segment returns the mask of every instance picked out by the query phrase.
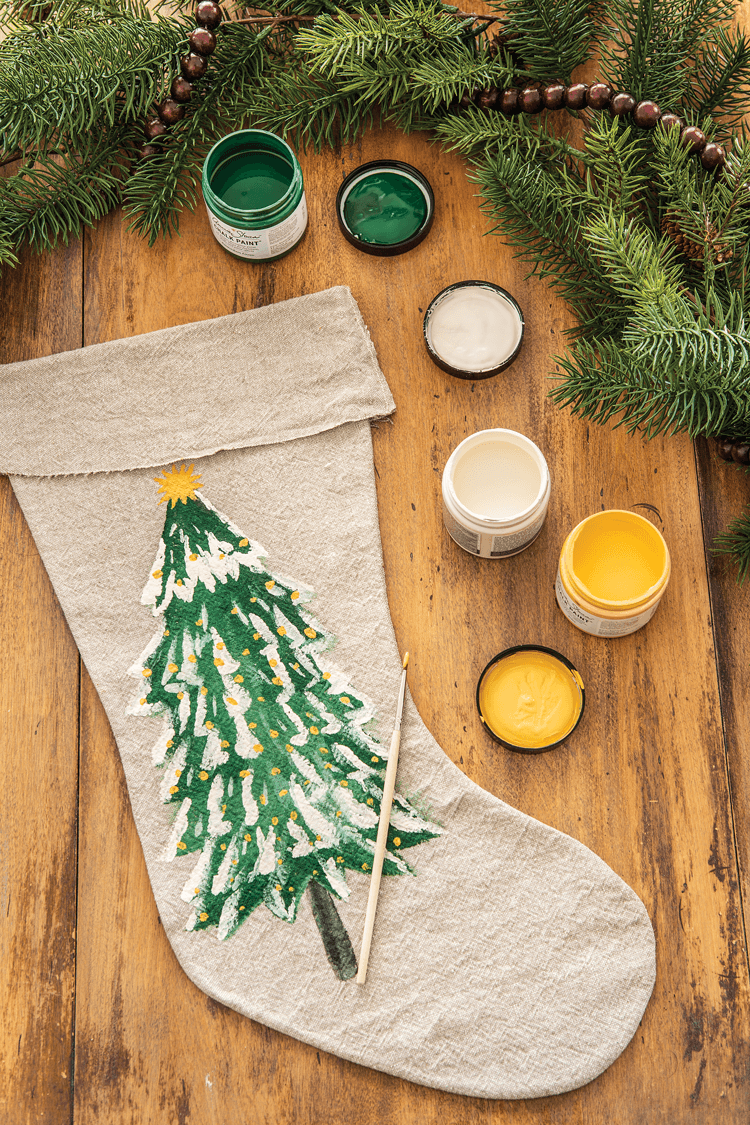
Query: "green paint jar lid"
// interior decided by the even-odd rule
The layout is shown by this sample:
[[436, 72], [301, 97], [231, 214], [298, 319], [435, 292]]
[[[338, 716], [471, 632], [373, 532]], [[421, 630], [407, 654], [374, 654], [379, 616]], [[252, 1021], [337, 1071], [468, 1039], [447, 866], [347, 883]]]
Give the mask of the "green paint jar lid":
[[383, 256], [397, 255], [413, 248], [425, 238], [432, 226], [435, 203], [432, 187], [424, 175], [411, 165], [400, 161], [378, 160], [359, 166], [346, 177], [337, 194], [336, 209], [339, 226], [346, 239], [363, 252]]

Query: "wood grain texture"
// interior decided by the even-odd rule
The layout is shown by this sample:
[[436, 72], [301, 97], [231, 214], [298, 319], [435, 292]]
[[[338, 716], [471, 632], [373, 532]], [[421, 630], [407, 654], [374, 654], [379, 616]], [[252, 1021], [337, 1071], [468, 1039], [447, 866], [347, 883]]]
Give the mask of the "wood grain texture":
[[[378, 424], [374, 435], [382, 536], [390, 607], [400, 647], [410, 651], [409, 682], [419, 711], [447, 754], [475, 781], [511, 804], [579, 839], [600, 855], [642, 896], [657, 933], [658, 980], [641, 1029], [619, 1060], [598, 1080], [571, 1094], [527, 1102], [488, 1102], [443, 1094], [338, 1060], [243, 1018], [200, 994], [178, 966], [158, 920], [113, 738], [86, 673], [81, 684], [80, 824], [74, 1105], [63, 1104], [57, 1070], [45, 1060], [36, 1084], [58, 1115], [39, 1116], [29, 1097], [30, 1070], [9, 1072], [16, 1121], [120, 1125], [376, 1125], [601, 1125], [744, 1125], [750, 1115], [746, 1060], [750, 1004], [736, 857], [735, 822], [747, 871], [747, 780], [740, 760], [748, 725], [743, 630], [726, 642], [726, 630], [747, 601], [729, 601], [717, 634], [727, 740], [725, 747], [710, 598], [719, 624], [718, 597], [745, 599], [706, 562], [702, 531], [736, 502], [702, 465], [699, 478], [692, 445], [682, 438], [644, 445], [619, 431], [589, 427], [554, 408], [546, 397], [554, 352], [563, 350], [567, 311], [543, 284], [529, 279], [499, 238], [482, 236], [486, 226], [460, 160], [442, 155], [423, 138], [386, 132], [369, 135], [351, 150], [302, 158], [311, 216], [305, 241], [287, 258], [264, 267], [237, 262], [216, 246], [203, 209], [183, 220], [182, 237], [149, 250], [126, 231], [118, 215], [106, 218], [84, 242], [84, 343], [89, 344], [254, 307], [341, 283], [352, 287], [398, 405], [394, 420]], [[632, 508], [657, 522], [672, 550], [674, 570], [663, 604], [646, 630], [607, 642], [578, 632], [556, 609], [552, 587], [560, 545], [574, 523], [602, 506]], [[441, 523], [440, 474], [450, 452], [467, 433], [494, 426], [517, 428], [539, 443], [550, 463], [553, 485], [548, 521], [534, 546], [509, 561], [479, 561], [453, 545]], [[480, 669], [501, 647], [532, 640], [562, 650], [580, 667], [588, 690], [585, 720], [564, 748], [544, 756], [515, 756], [501, 749], [480, 729], [473, 694]], [[526, 312], [527, 334], [520, 359], [503, 376], [474, 384], [451, 379], [431, 364], [421, 342], [421, 317], [429, 299], [446, 284], [473, 276], [497, 282], [513, 292]], [[426, 172], [437, 193], [437, 219], [428, 240], [406, 256], [386, 260], [362, 255], [341, 238], [332, 209], [339, 182], [355, 165], [378, 156], [406, 159]], [[70, 881], [54, 902], [48, 880], [67, 865], [61, 850], [50, 860], [44, 832], [69, 834], [74, 804], [53, 824], [37, 779], [56, 762], [49, 746], [32, 768], [5, 731], [3, 755], [18, 775], [14, 808], [31, 809], [43, 845], [35, 851], [55, 922], [64, 928], [76, 907]], [[11, 636], [16, 613], [46, 652], [68, 644], [47, 706], [72, 746], [77, 735], [77, 686], [65, 673], [75, 662], [58, 609], [46, 611], [35, 586], [3, 606], [2, 623]], [[29, 338], [33, 262], [5, 279], [6, 293], [25, 294], [24, 309], [14, 306], [5, 359], [34, 353]], [[37, 692], [40, 658], [30, 641], [21, 659], [2, 650], [4, 691]], [[19, 517], [0, 509], [6, 545], [4, 590], [23, 583], [29, 551], [15, 546]], [[70, 1051], [69, 1025], [45, 1008], [31, 986], [17, 1008], [51, 1042], [58, 1033]], [[15, 967], [46, 956], [43, 936], [14, 918]], [[20, 886], [27, 884], [27, 824], [12, 820], [9, 870]], [[80, 282], [80, 265], [71, 254], [58, 281], [58, 293]], [[57, 296], [49, 291], [36, 308], [37, 325], [52, 315]], [[16, 1040], [3, 1030], [5, 1055]]]
[[[0, 793], [0, 1118], [4, 1125], [58, 1125], [69, 1120], [72, 1105], [77, 853], [78, 721], [79, 661], [77, 651], [35, 546], [7, 479], [0, 477], [0, 524], [3, 547], [0, 557], [0, 734], [3, 783]], [[25, 254], [18, 269], [0, 278], [0, 303], [5, 311], [0, 332], [0, 360], [4, 362], [40, 356], [81, 346], [81, 248], [74, 246], [43, 258]]]

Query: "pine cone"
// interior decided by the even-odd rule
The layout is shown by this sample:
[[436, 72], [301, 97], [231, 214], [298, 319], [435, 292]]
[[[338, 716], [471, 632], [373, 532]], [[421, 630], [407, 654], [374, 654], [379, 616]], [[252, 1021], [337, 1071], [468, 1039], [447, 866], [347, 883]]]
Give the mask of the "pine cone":
[[667, 213], [663, 218], [661, 224], [661, 231], [670, 237], [682, 254], [689, 259], [698, 262], [703, 262], [706, 246], [709, 247], [715, 264], [720, 265], [724, 264], [733, 258], [733, 250], [728, 244], [716, 242], [718, 231], [712, 223], [707, 222], [704, 242], [700, 243], [689, 237], [679, 228], [677, 217], [673, 214]]
[[692, 260], [702, 260], [704, 255], [704, 247], [693, 240], [684, 235], [675, 220], [675, 216], [668, 214], [662, 219], [661, 226], [662, 233], [667, 234], [676, 245], [679, 251], [686, 257]]

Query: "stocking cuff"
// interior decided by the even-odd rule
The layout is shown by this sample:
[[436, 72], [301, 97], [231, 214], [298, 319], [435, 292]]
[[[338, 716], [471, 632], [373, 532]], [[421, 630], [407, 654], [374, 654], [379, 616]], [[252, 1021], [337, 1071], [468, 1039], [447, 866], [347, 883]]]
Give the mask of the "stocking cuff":
[[348, 288], [340, 286], [266, 307], [5, 366], [0, 381], [0, 405], [5, 423], [0, 432], [0, 472], [21, 476], [50, 476], [146, 468], [178, 459], [200, 458], [224, 450], [279, 443], [331, 429], [344, 423], [389, 415], [396, 408], [358, 308]]

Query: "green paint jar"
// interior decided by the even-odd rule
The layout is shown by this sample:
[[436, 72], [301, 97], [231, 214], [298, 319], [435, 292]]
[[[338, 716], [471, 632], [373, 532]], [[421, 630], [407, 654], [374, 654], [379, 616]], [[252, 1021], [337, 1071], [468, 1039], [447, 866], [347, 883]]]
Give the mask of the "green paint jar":
[[283, 256], [297, 245], [307, 228], [307, 208], [301, 169], [294, 152], [283, 139], [267, 131], [252, 129], [231, 133], [215, 144], [205, 159], [202, 175], [202, 189], [213, 234], [221, 246], [236, 258], [259, 262], [273, 261]]

